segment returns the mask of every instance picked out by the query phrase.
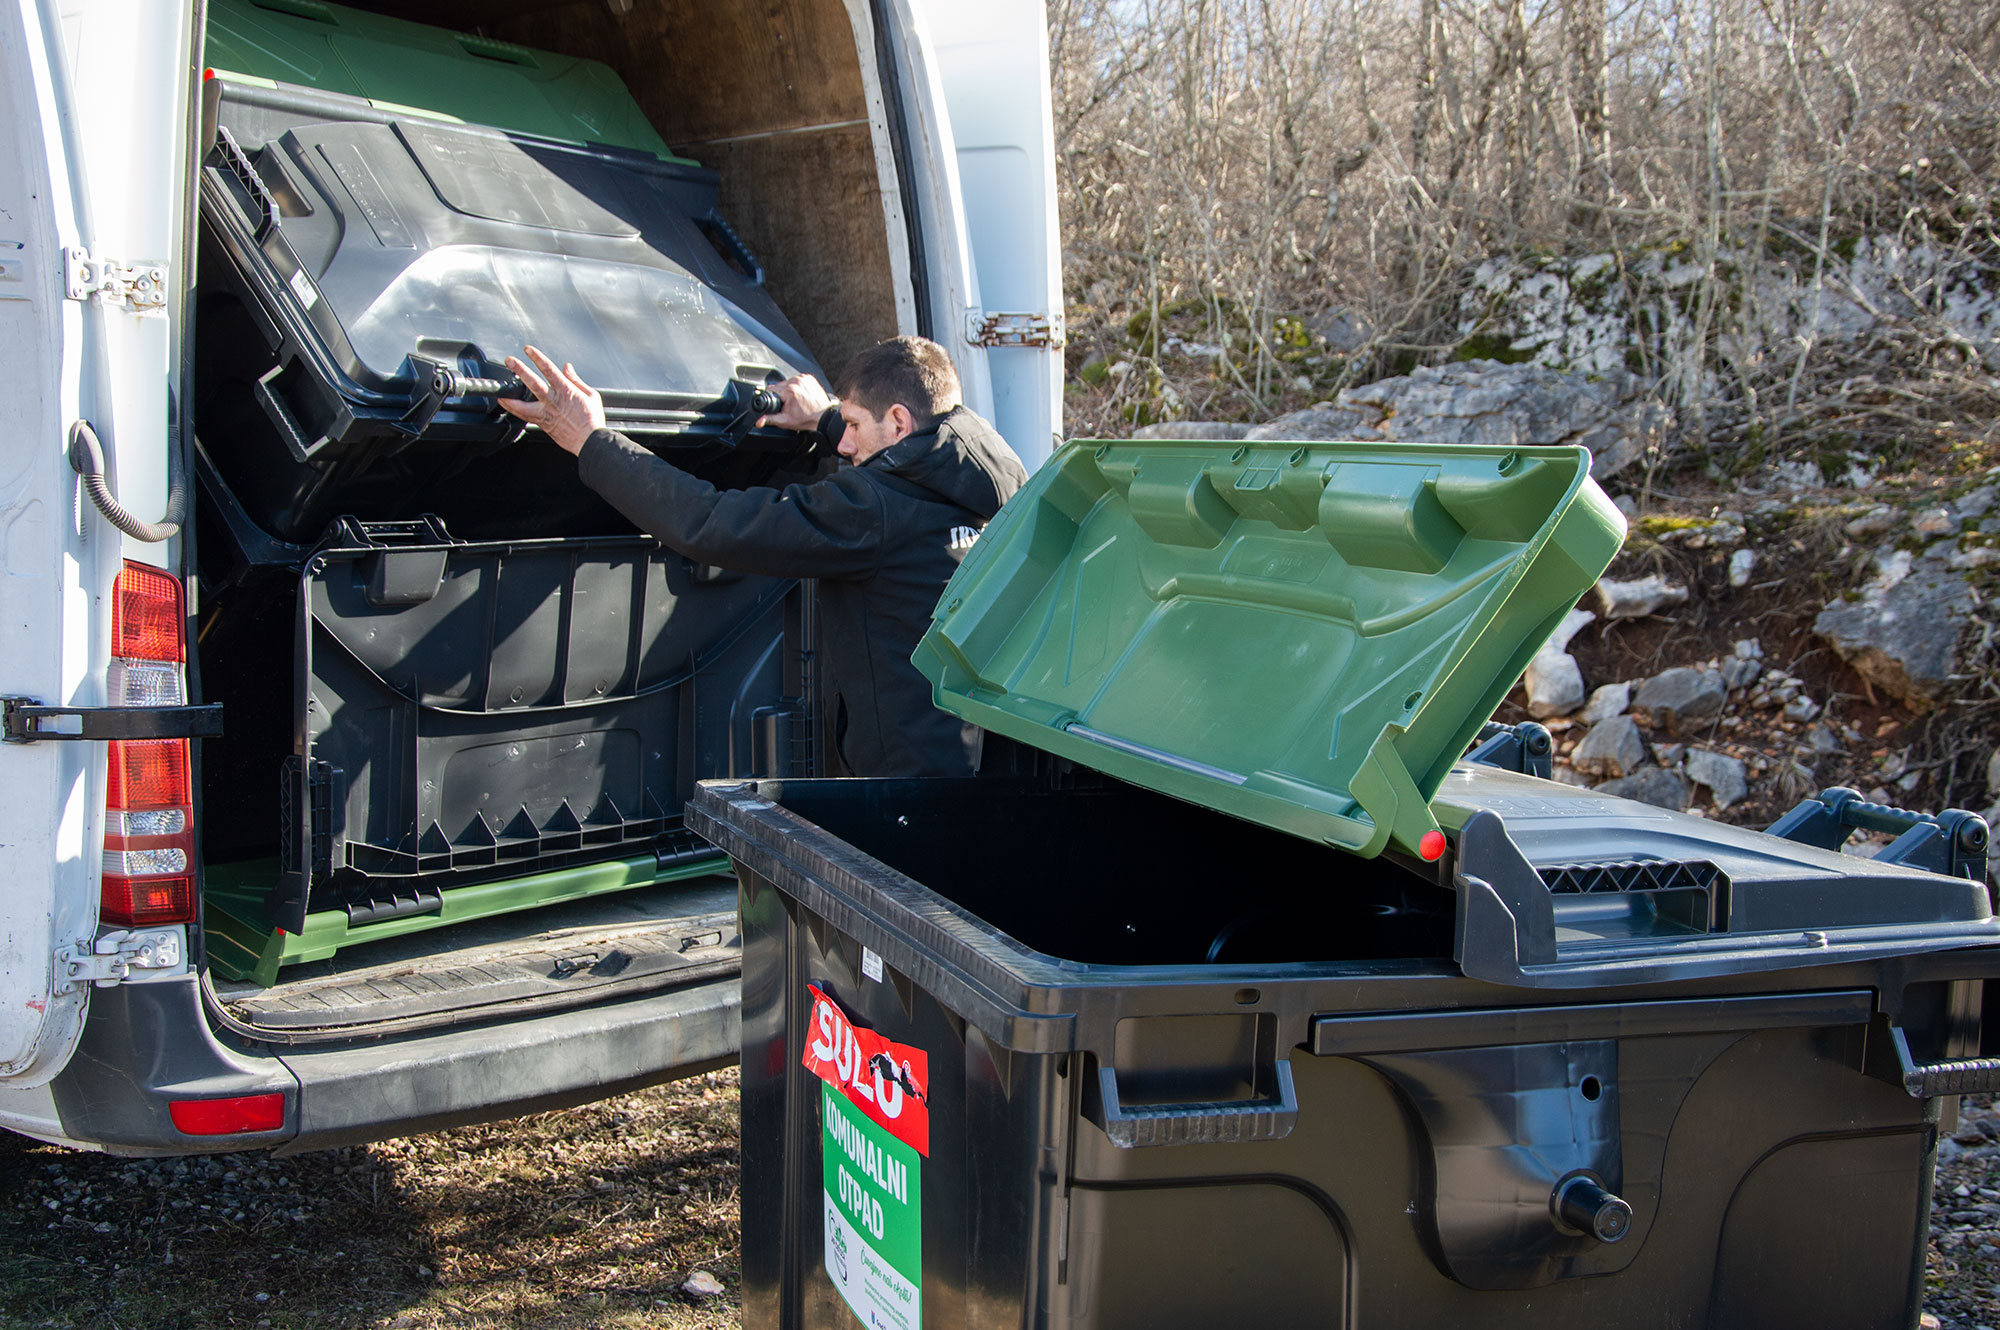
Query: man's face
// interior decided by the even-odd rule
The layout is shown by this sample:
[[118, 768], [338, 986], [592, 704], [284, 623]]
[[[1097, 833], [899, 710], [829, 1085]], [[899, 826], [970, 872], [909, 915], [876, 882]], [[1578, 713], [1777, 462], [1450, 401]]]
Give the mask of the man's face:
[[856, 402], [843, 401], [840, 408], [845, 430], [836, 450], [853, 463], [859, 465], [912, 432], [913, 421], [907, 409], [899, 404], [891, 404], [883, 416], [878, 417]]

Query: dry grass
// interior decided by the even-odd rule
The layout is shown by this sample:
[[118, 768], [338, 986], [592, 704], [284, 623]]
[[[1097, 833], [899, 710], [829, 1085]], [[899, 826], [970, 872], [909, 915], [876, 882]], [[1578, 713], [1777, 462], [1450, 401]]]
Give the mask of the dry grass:
[[[288, 1159], [246, 1154], [188, 1160], [128, 1161], [41, 1146], [0, 1134], [0, 1325], [71, 1330], [224, 1327], [393, 1327], [397, 1330], [605, 1327], [683, 1330], [738, 1325], [738, 1079], [729, 1071], [560, 1113]], [[727, 1292], [704, 1300], [681, 1290], [697, 1268], [718, 1276]]]

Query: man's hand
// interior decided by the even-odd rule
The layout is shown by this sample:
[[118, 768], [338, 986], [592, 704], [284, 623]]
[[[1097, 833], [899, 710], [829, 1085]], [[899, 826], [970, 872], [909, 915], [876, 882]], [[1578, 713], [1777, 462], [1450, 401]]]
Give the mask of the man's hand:
[[784, 404], [778, 413], [762, 417], [757, 422], [759, 427], [772, 426], [779, 428], [806, 431], [814, 429], [824, 411], [836, 402], [816, 378], [801, 373], [771, 388]]
[[524, 349], [534, 368], [511, 356], [504, 362], [535, 396], [532, 402], [503, 398], [498, 403], [504, 410], [529, 424], [541, 428], [561, 448], [575, 456], [593, 431], [605, 427], [605, 414], [600, 394], [581, 379], [570, 364], [560, 368], [536, 346], [528, 345]]

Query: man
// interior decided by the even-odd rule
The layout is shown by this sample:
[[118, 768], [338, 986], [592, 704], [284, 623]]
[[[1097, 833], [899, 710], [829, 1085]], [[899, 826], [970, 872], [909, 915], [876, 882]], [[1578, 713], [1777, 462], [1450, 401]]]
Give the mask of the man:
[[817, 483], [722, 492], [606, 427], [601, 397], [567, 365], [560, 367], [534, 346], [506, 362], [534, 394], [534, 401], [501, 400], [503, 407], [579, 458], [580, 477], [630, 520], [688, 558], [749, 573], [818, 580], [834, 739], [846, 770], [864, 776], [970, 775], [978, 768], [983, 732], [932, 706], [930, 686], [910, 660], [946, 582], [984, 525], [1026, 480], [1025, 468], [993, 427], [961, 405], [959, 377], [942, 347], [925, 339], [899, 336], [860, 353], [839, 376], [837, 401], [813, 378], [800, 375], [776, 387], [784, 407], [758, 423], [820, 432], [850, 464]]

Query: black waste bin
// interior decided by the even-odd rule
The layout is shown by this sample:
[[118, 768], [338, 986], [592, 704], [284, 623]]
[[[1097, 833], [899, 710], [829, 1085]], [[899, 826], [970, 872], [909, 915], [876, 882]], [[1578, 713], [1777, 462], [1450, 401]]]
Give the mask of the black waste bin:
[[[1489, 736], [1458, 762], [1521, 667], [1616, 552], [1623, 527], [1578, 450], [1154, 441], [1069, 445], [986, 528], [948, 587], [916, 656], [945, 708], [1047, 751], [1033, 779], [712, 782], [699, 788], [686, 824], [736, 859], [743, 927], [743, 1202], [746, 1323], [756, 1327], [1006, 1328], [1910, 1326], [1916, 1317], [1939, 1096], [2000, 1082], [2000, 1060], [1978, 1060], [1980, 982], [2000, 964], [2000, 933], [1982, 883], [1986, 826], [1970, 813], [1921, 818], [1831, 791], [1760, 834], [1546, 780], [1550, 736], [1538, 726]], [[1874, 861], [1838, 852], [1856, 824], [1904, 832]]]
[[[1996, 930], [1980, 883], [1869, 861], [1470, 764], [1448, 778], [1437, 805], [1457, 829], [1445, 859], [1360, 858], [1099, 777], [1083, 780], [713, 782], [699, 789], [688, 824], [737, 860], [743, 928], [743, 1270], [746, 1325], [758, 1327], [1658, 1326], [1911, 1326], [1918, 1314], [1940, 1094], [1993, 1085], [1993, 1061], [1952, 1061], [1977, 1052], [1978, 978], [1996, 972]], [[1507, 928], [1488, 929], [1464, 901], [1510, 906]]]

